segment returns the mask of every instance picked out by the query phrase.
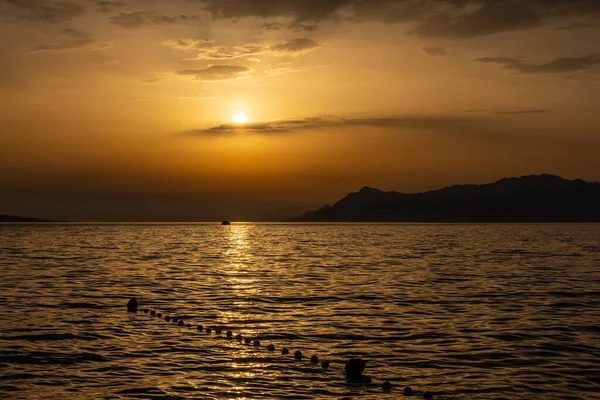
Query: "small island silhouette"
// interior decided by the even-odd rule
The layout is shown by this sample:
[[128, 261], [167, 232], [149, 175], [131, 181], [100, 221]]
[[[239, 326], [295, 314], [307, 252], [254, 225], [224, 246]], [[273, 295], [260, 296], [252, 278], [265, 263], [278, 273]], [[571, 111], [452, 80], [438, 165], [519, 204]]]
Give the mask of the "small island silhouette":
[[55, 222], [53, 221], [38, 218], [24, 217], [20, 216], [8, 215], [0, 214], [0, 222]]
[[358, 192], [348, 194], [332, 206], [326, 205], [320, 209], [306, 212], [302, 215], [291, 220], [295, 222], [600, 222], [600, 182], [587, 182], [580, 179], [568, 180], [555, 175], [543, 174], [501, 179], [495, 183], [479, 185], [457, 185], [426, 192], [409, 194], [364, 187]]

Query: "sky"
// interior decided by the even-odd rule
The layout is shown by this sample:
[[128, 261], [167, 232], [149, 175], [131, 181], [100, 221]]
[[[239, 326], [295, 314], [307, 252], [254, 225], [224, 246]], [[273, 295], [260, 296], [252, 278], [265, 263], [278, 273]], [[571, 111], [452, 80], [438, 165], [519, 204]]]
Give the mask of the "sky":
[[549, 173], [571, 179], [600, 180], [600, 1], [591, 0], [151, 0], [0, 0], [0, 213], [75, 221], [151, 221], [282, 220], [334, 202], [364, 186], [404, 192], [419, 192], [456, 184], [493, 182], [504, 177]]

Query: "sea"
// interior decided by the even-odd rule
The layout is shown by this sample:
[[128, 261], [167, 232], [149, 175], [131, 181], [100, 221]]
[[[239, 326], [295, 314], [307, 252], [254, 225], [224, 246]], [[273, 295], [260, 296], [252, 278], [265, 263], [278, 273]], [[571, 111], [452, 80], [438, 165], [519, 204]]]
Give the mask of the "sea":
[[[600, 224], [237, 224], [201, 224], [2, 224], [0, 228], [0, 398], [15, 399], [371, 399], [422, 398], [427, 391], [436, 399], [600, 399]], [[344, 378], [344, 364], [351, 358], [364, 359], [371, 383], [347, 383]], [[127, 312], [126, 303], [135, 296], [142, 311]], [[166, 316], [184, 321], [182, 326], [165, 320]], [[403, 397], [405, 387], [411, 387], [414, 397]], [[381, 389], [386, 380], [392, 385], [391, 392]], [[293, 359], [296, 351], [302, 352], [302, 359]]]

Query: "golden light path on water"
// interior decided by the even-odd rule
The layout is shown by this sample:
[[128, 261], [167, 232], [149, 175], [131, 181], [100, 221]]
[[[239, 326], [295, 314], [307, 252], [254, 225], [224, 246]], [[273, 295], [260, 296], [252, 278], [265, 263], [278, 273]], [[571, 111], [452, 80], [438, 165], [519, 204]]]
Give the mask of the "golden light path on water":
[[[436, 399], [596, 399], [600, 393], [596, 368], [600, 353], [600, 279], [597, 268], [600, 262], [600, 225], [555, 225], [281, 224], [101, 225], [70, 224], [64, 225], [0, 225], [0, 307], [0, 355], [2, 394], [10, 398], [278, 398], [397, 398], [404, 386], [435, 392]], [[345, 384], [342, 373], [344, 361], [358, 356], [368, 360], [367, 371], [375, 383], [369, 386]], [[163, 313], [163, 319], [146, 313], [126, 313], [124, 304], [135, 294], [142, 307]], [[225, 336], [226, 330], [262, 342], [258, 347]], [[329, 370], [308, 362], [312, 354], [332, 362]], [[180, 326], [164, 320], [164, 315], [186, 321], [191, 327]], [[381, 391], [381, 382], [388, 380], [396, 387], [390, 394]], [[294, 362], [292, 353], [301, 350], [306, 358]], [[291, 355], [281, 355], [281, 348], [289, 347]], [[277, 348], [271, 353], [266, 348], [270, 343]]]

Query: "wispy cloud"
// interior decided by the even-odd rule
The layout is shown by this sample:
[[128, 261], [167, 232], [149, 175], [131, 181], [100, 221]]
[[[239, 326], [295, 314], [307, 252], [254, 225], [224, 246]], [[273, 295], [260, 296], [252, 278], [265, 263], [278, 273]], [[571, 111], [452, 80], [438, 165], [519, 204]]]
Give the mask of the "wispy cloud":
[[198, 55], [194, 58], [197, 60], [228, 60], [246, 57], [254, 57], [260, 55], [267, 55], [276, 57], [293, 56], [298, 56], [303, 55], [320, 48], [321, 44], [311, 38], [298, 38], [275, 42], [251, 42], [236, 46], [223, 46], [217, 45], [211, 40], [188, 39], [172, 39], [161, 42], [162, 45], [178, 50], [193, 50], [198, 51]]
[[319, 129], [342, 127], [400, 128], [425, 129], [447, 129], [463, 127], [473, 119], [444, 116], [402, 116], [380, 117], [349, 118], [330, 116], [314, 116], [312, 117], [299, 117], [285, 118], [268, 121], [254, 122], [242, 124], [226, 123], [216, 126], [188, 131], [186, 134], [194, 136], [226, 136], [246, 133], [261, 134], [281, 134]]
[[154, 25], [173, 24], [181, 22], [193, 21], [197, 19], [197, 15], [183, 15], [169, 16], [154, 12], [140, 11], [133, 11], [129, 12], [122, 12], [110, 18], [110, 22], [123, 28], [137, 28], [148, 25]]
[[600, 56], [592, 54], [592, 55], [577, 57], [560, 57], [544, 63], [540, 63], [536, 64], [528, 62], [522, 58], [500, 57], [486, 57], [475, 59], [474, 62], [487, 63], [492, 63], [502, 65], [504, 69], [510, 70], [525, 74], [559, 74], [575, 72], [591, 68], [600, 64]]
[[447, 55], [447, 51], [444, 47], [436, 46], [432, 46], [430, 47], [423, 47], [422, 50], [424, 54], [434, 57], [439, 56], [445, 56]]
[[250, 76], [251, 69], [249, 67], [241, 65], [210, 65], [206, 67], [198, 69], [188, 69], [175, 71], [175, 75], [190, 77], [195, 80], [202, 81], [220, 81], [233, 80], [245, 78]]

